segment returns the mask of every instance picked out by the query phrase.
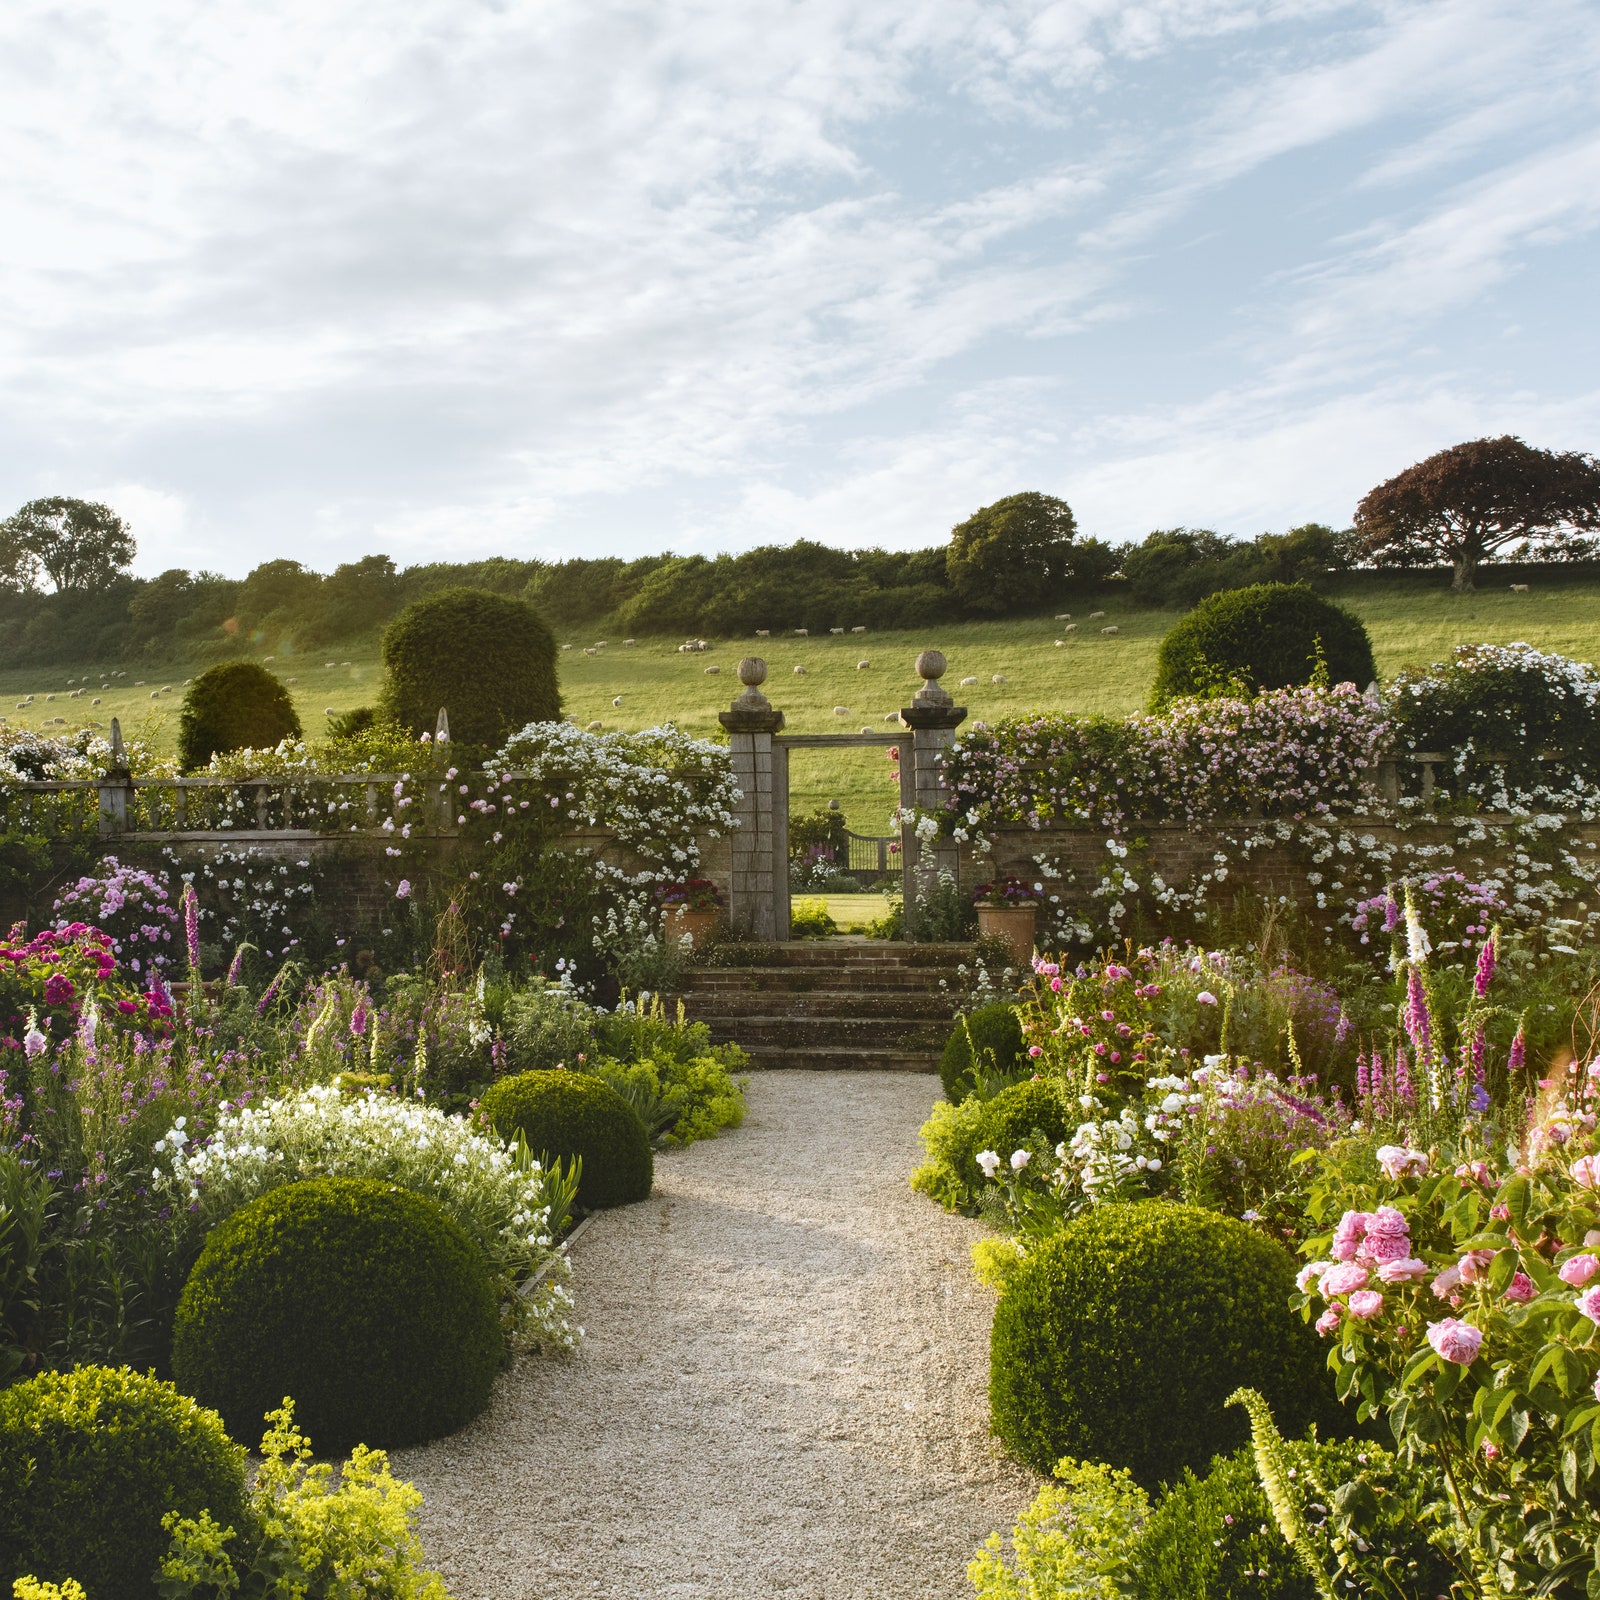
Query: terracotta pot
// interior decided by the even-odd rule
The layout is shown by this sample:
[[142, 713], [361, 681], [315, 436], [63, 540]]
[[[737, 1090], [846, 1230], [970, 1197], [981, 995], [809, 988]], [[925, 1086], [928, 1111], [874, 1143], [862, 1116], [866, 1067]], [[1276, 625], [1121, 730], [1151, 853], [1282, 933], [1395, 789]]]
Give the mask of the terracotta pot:
[[1002, 906], [980, 904], [977, 908], [979, 932], [984, 937], [997, 937], [1008, 945], [1019, 962], [1030, 963], [1033, 956], [1037, 908], [1033, 903]]
[[716, 929], [719, 915], [717, 908], [693, 909], [683, 906], [666, 907], [664, 923], [667, 940], [674, 944], [685, 936], [690, 937], [692, 949], [699, 949]]

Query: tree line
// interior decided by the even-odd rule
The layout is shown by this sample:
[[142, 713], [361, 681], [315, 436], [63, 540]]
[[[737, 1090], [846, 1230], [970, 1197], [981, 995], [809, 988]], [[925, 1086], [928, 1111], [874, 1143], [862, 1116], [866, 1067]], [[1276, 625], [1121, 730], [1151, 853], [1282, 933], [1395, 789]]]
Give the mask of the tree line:
[[1013, 495], [982, 508], [953, 528], [946, 544], [920, 550], [840, 549], [805, 540], [736, 554], [430, 563], [399, 569], [387, 555], [370, 555], [322, 575], [288, 559], [265, 562], [242, 579], [176, 569], [142, 580], [127, 572], [135, 551], [133, 534], [110, 507], [62, 497], [33, 501], [0, 524], [0, 667], [114, 660], [220, 659], [247, 653], [313, 652], [369, 639], [411, 600], [464, 585], [529, 600], [558, 632], [589, 628], [622, 634], [747, 636], [761, 629], [918, 628], [956, 620], [1026, 615], [1118, 590], [1140, 605], [1188, 608], [1209, 594], [1266, 581], [1321, 583], [1356, 568], [1450, 567], [1454, 588], [1471, 589], [1478, 566], [1512, 554], [1569, 560], [1593, 557], [1600, 523], [1600, 464], [1591, 456], [1539, 450], [1511, 436], [1455, 445], [1379, 485], [1363, 498], [1348, 529], [1313, 523], [1247, 540], [1188, 526], [1156, 530], [1139, 542], [1115, 546], [1081, 534], [1065, 501], [1035, 491]]

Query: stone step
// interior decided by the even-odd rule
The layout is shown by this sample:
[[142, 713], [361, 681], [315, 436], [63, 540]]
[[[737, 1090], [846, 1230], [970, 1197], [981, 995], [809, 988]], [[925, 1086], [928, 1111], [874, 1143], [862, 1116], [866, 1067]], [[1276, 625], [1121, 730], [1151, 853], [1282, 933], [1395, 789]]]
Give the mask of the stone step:
[[[955, 1000], [943, 992], [845, 989], [820, 989], [784, 991], [758, 986], [742, 990], [692, 991], [683, 996], [686, 1009], [694, 1020], [723, 1019], [772, 1015], [776, 1009], [790, 1015], [831, 1016], [954, 1020]], [[777, 993], [786, 995], [781, 1008], [775, 1004]]]
[[733, 1042], [746, 1049], [771, 1045], [786, 1047], [837, 1050], [864, 1049], [889, 1049], [912, 1053], [939, 1054], [950, 1036], [951, 1024], [945, 1020], [927, 1021], [874, 1017], [814, 1017], [789, 1014], [722, 1018], [698, 1018], [707, 1023], [714, 1043]]
[[937, 1059], [934, 1055], [894, 1049], [824, 1049], [808, 1047], [789, 1048], [759, 1046], [750, 1050], [751, 1066], [757, 1070], [802, 1069], [824, 1071], [888, 1071], [933, 1073], [937, 1071]]
[[749, 947], [751, 955], [763, 967], [831, 965], [876, 965], [921, 968], [953, 967], [972, 959], [972, 947], [964, 942], [912, 944], [894, 941], [837, 939], [766, 944]]
[[935, 994], [947, 992], [957, 977], [953, 971], [915, 969], [745, 968], [691, 972], [685, 979], [681, 991], [686, 995], [715, 996], [753, 992], [815, 993], [820, 992]]

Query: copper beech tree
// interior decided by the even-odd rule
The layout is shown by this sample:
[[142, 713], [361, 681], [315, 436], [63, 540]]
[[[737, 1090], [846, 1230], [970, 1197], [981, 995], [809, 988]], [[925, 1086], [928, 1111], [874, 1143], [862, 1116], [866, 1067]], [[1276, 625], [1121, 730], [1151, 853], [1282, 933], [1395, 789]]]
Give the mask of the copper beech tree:
[[1360, 555], [1380, 566], [1414, 566], [1445, 559], [1454, 566], [1453, 590], [1472, 591], [1477, 567], [1508, 547], [1525, 541], [1531, 553], [1576, 554], [1587, 545], [1582, 536], [1600, 529], [1600, 462], [1588, 454], [1537, 449], [1510, 435], [1466, 442], [1432, 455], [1371, 490], [1357, 507], [1354, 523]]

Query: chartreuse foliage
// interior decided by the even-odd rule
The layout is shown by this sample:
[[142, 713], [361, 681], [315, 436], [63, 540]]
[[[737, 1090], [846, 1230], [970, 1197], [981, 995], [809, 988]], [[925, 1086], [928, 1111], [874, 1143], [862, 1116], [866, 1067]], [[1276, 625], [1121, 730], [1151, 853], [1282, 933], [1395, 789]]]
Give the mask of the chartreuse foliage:
[[1065, 1454], [1128, 1468], [1140, 1484], [1155, 1487], [1241, 1443], [1244, 1419], [1223, 1404], [1242, 1383], [1261, 1389], [1297, 1431], [1316, 1418], [1336, 1419], [1314, 1334], [1287, 1310], [1294, 1288], [1294, 1264], [1284, 1249], [1239, 1222], [1190, 1206], [1149, 1201], [1097, 1207], [1032, 1247], [1009, 1277], [992, 1329], [990, 1397], [993, 1429], [1022, 1460], [1044, 1472]]
[[1161, 642], [1151, 700], [1152, 709], [1159, 710], [1174, 698], [1242, 689], [1248, 694], [1309, 684], [1324, 676], [1332, 684], [1351, 682], [1363, 688], [1377, 677], [1371, 644], [1363, 624], [1353, 614], [1299, 585], [1266, 583], [1212, 595], [1176, 624]]
[[485, 1406], [504, 1348], [497, 1304], [481, 1251], [437, 1202], [372, 1178], [321, 1178], [283, 1186], [245, 1205], [212, 1231], [183, 1291], [176, 1318], [172, 1365], [180, 1386], [220, 1411], [234, 1433], [246, 1433], [285, 1395], [291, 1395], [326, 1449], [420, 1443], [459, 1428]]
[[244, 1451], [228, 1439], [220, 1418], [167, 1383], [126, 1369], [85, 1366], [68, 1373], [46, 1373], [0, 1392], [0, 1585], [28, 1575], [48, 1585], [75, 1579], [97, 1600], [147, 1600], [166, 1541], [161, 1518], [171, 1510], [194, 1517], [208, 1510], [225, 1522], [238, 1522], [245, 1513]]
[[450, 1600], [440, 1576], [422, 1567], [423, 1550], [412, 1523], [423, 1496], [411, 1485], [392, 1478], [384, 1452], [357, 1446], [340, 1470], [336, 1488], [331, 1463], [312, 1464], [311, 1442], [295, 1428], [292, 1403], [271, 1412], [247, 1515], [239, 1525], [226, 1524], [203, 1512], [196, 1518], [171, 1513], [164, 1522], [172, 1537], [157, 1589], [163, 1600], [222, 1600], [227, 1595], [302, 1596], [309, 1600], [354, 1600], [357, 1595], [386, 1600]]
[[447, 711], [452, 739], [468, 744], [497, 745], [528, 723], [557, 721], [561, 713], [554, 639], [540, 615], [525, 601], [477, 589], [453, 587], [412, 603], [392, 621], [382, 637], [382, 660], [386, 673], [383, 712], [414, 734], [433, 731], [441, 707]]
[[552, 1070], [525, 1073], [500, 1080], [482, 1098], [481, 1113], [503, 1138], [514, 1139], [520, 1134], [531, 1151], [542, 1157], [582, 1160], [578, 1205], [590, 1211], [647, 1199], [653, 1182], [653, 1156], [647, 1131], [637, 1112], [617, 1090], [600, 1079], [581, 1072]]
[[276, 676], [255, 662], [237, 661], [212, 667], [195, 679], [185, 695], [179, 721], [179, 761], [185, 772], [208, 766], [213, 756], [246, 748], [270, 750], [286, 738], [299, 738], [303, 729], [287, 689]]

